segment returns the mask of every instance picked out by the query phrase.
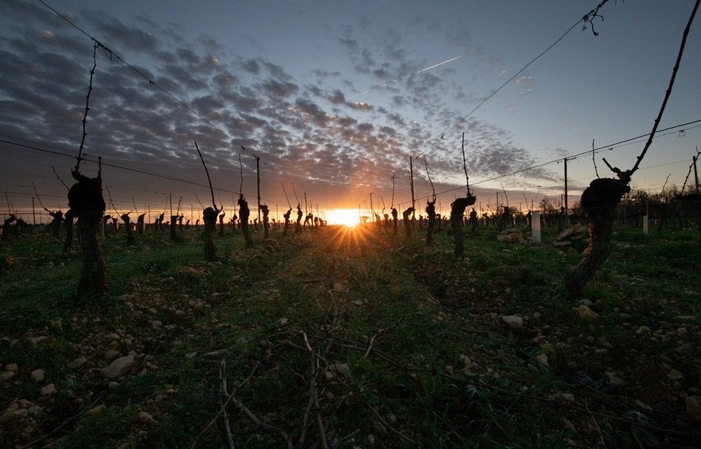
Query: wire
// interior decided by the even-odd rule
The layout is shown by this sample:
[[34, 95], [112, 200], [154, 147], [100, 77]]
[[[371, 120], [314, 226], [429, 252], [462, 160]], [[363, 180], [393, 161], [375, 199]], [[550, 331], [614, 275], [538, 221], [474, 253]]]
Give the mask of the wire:
[[[605, 145], [586, 151], [562, 158], [555, 159], [550, 161], [524, 168], [513, 171], [509, 173], [486, 179], [477, 182], [473, 182], [472, 186], [483, 184], [489, 182], [499, 180], [517, 174], [543, 167], [554, 163], [558, 163], [565, 159], [573, 159], [586, 154], [591, 154], [592, 151], [597, 152], [604, 150], [612, 150], [623, 145], [642, 138], [648, 137], [651, 133], [647, 133], [638, 136], [621, 140], [612, 144]], [[695, 120], [661, 129], [656, 131], [655, 134], [665, 133], [664, 132], [683, 127], [686, 129], [692, 129], [700, 126], [689, 128], [686, 126], [694, 124], [701, 123], [701, 119]], [[458, 187], [445, 190], [437, 193], [437, 195], [442, 195], [460, 190], [464, 187]], [[419, 200], [430, 197], [426, 196], [417, 198]], [[663, 136], [673, 133], [660, 134]], [[646, 169], [653, 167], [646, 167]]]
[[442, 140], [445, 135], [467, 119], [483, 105], [506, 86], [519, 75], [556, 45], [570, 33], [583, 19], [580, 19], [552, 44], [529, 62], [493, 92], [485, 98], [466, 115], [461, 118], [454, 124], [445, 131], [441, 133], [440, 137]]

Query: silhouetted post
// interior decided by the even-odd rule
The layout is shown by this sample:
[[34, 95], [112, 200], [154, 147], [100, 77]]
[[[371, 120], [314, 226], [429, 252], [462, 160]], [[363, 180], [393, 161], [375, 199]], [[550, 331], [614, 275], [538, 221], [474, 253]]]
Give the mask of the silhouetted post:
[[267, 205], [263, 203], [260, 207], [263, 215], [263, 219], [264, 239], [268, 239], [269, 237], [269, 209]]
[[287, 212], [283, 215], [285, 221], [282, 236], [286, 236], [287, 233], [289, 228], [290, 222], [290, 218], [292, 210], [290, 207]]
[[124, 223], [125, 229], [126, 229], [127, 239], [127, 243], [132, 244], [134, 243], [134, 237], [129, 215], [127, 214], [122, 214], [120, 218], [121, 218]]
[[4, 220], [4, 222], [2, 230], [2, 240], [5, 241], [9, 241], [9, 233], [11, 224], [16, 221], [16, 217], [14, 214], [10, 214], [8, 218]]
[[139, 214], [137, 218], [137, 234], [141, 235], [142, 234], [144, 233], [144, 225], [145, 215], [147, 214]]
[[297, 216], [295, 232], [298, 233], [302, 231], [301, 221], [303, 214], [300, 203], [298, 203], [297, 208]]
[[450, 219], [454, 237], [454, 252], [456, 257], [462, 257], [464, 252], [464, 246], [462, 228], [461, 230], [464, 213], [467, 207], [473, 205], [477, 199], [473, 196], [469, 194], [464, 198], [457, 198], [451, 205], [451, 212]]
[[426, 240], [427, 245], [431, 245], [433, 242], [433, 236], [436, 218], [435, 204], [435, 200], [433, 201], [427, 201], [426, 212], [428, 216], [428, 227], [427, 231]]
[[[172, 213], [171, 212], [169, 226], [171, 239], [176, 240], [177, 238], [177, 231], [178, 215], [172, 215]], [[215, 219], [215, 225], [216, 223], [216, 217]]]
[[64, 245], [64, 250], [68, 251], [68, 250], [72, 249], [74, 234], [74, 217], [67, 212], [64, 218], [64, 223], [66, 231], [66, 237]]
[[247, 249], [253, 247], [253, 242], [250, 235], [248, 223], [250, 215], [250, 210], [247, 202], [241, 193], [238, 201], [239, 209], [239, 215], [241, 223], [241, 230], [245, 240], [245, 248]]
[[204, 242], [205, 259], [209, 261], [215, 261], [218, 259], [216, 246], [214, 244], [214, 234], [216, 231], [216, 223], [218, 212], [215, 208], [208, 207], [203, 210], [204, 230], [203, 236]]
[[398, 232], [398, 212], [396, 208], [392, 207], [391, 212], [393, 223], [393, 233], [395, 236]]
[[532, 211], [530, 221], [531, 221], [532, 237], [532, 241], [535, 243], [541, 243], [541, 228], [540, 211]]
[[410, 215], [414, 212], [414, 208], [412, 207], [408, 207], [403, 213], [403, 218], [405, 229], [406, 235], [405, 233], [406, 239], [410, 239], [412, 235], [412, 224], [410, 221]]
[[77, 169], [72, 171], [72, 175], [77, 182], [70, 188], [68, 195], [69, 215], [77, 218], [77, 231], [80, 243], [82, 261], [80, 278], [77, 291], [78, 300], [85, 300], [95, 295], [103, 295], [107, 290], [107, 284], [106, 265], [102, 253], [101, 243], [98, 237], [103, 214], [105, 210], [105, 203], [102, 193], [101, 169], [97, 178], [89, 178], [83, 175]]

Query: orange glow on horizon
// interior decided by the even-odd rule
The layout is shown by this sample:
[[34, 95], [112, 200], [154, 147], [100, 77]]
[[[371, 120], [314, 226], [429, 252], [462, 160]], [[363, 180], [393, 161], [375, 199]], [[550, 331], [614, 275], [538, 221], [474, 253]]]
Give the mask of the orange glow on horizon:
[[326, 211], [326, 219], [329, 225], [343, 225], [348, 227], [352, 227], [356, 226], [359, 222], [359, 215], [357, 209], [335, 209]]

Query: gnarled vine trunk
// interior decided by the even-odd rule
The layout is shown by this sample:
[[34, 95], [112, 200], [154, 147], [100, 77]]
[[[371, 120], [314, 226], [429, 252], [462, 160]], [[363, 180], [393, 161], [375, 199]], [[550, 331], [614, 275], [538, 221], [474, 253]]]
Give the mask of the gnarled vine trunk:
[[476, 197], [468, 193], [468, 196], [464, 198], [457, 198], [451, 205], [451, 213], [450, 217], [451, 227], [453, 231], [454, 239], [454, 255], [459, 258], [463, 256], [464, 250], [464, 238], [462, 230], [462, 224], [465, 211], [468, 206], [474, 205], [476, 201]]
[[79, 239], [82, 260], [80, 277], [77, 290], [77, 299], [83, 300], [106, 293], [107, 289], [107, 281], [106, 266], [103, 256], [99, 236], [105, 205], [102, 193], [101, 176], [94, 178], [89, 178], [73, 170], [72, 175], [78, 182], [71, 187], [68, 193], [69, 216], [77, 218], [76, 228]]
[[611, 253], [611, 240], [616, 212], [616, 208], [621, 199], [631, 188], [621, 180], [608, 178], [594, 179], [583, 193], [581, 199], [581, 205], [587, 217], [589, 236], [589, 242], [583, 257], [577, 265], [570, 270], [565, 279], [565, 295], [568, 301], [575, 301], [579, 299], [585, 286], [592, 279]]
[[204, 230], [203, 235], [205, 255], [205, 259], [208, 261], [215, 261], [218, 259], [216, 246], [214, 244], [214, 235], [216, 231], [216, 222], [218, 214], [217, 210], [211, 207], [208, 207], [203, 210]]

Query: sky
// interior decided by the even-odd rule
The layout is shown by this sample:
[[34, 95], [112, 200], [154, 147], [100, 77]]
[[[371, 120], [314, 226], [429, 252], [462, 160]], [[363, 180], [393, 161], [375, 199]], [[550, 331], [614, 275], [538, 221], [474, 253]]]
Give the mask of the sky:
[[[328, 209], [345, 208], [389, 213], [391, 205], [402, 211], [411, 205], [411, 159], [417, 210], [421, 211], [435, 189], [438, 211], [448, 215], [451, 201], [466, 194], [463, 148], [470, 188], [482, 213], [503, 205], [525, 208], [546, 198], [560, 203], [565, 187], [565, 162], [570, 206], [595, 177], [614, 177], [601, 158], [624, 170], [633, 167], [660, 110], [694, 0], [609, 0], [590, 24], [580, 20], [601, 1], [439, 0], [431, 2], [408, 0], [262, 0], [258, 1], [184, 0], [2, 0], [0, 9], [0, 190], [4, 192], [3, 216], [13, 210], [29, 222], [33, 196], [36, 209], [67, 210], [66, 193], [82, 140], [86, 157], [80, 172], [96, 177], [100, 157], [108, 211], [156, 214], [171, 209], [196, 216], [213, 201], [205, 170], [194, 143], [200, 148], [214, 188], [214, 203], [231, 214], [241, 192], [256, 215], [259, 172], [261, 201], [278, 217], [298, 203], [323, 217]], [[690, 31], [676, 81], [656, 136], [631, 183], [632, 188], [653, 192], [684, 183], [701, 140], [701, 19], [697, 18]]]

